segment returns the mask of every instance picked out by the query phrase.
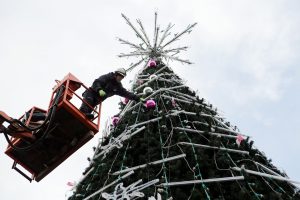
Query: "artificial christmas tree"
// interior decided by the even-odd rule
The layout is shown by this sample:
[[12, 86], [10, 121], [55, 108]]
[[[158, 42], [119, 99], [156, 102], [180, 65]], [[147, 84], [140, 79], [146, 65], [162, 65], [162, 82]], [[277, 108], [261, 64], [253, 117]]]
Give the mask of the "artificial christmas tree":
[[300, 199], [300, 194], [298, 189], [286, 175], [278, 170], [264, 154], [254, 147], [248, 136], [241, 134], [237, 128], [233, 126], [218, 114], [217, 109], [195, 93], [178, 77], [164, 59], [171, 59], [186, 63], [191, 63], [168, 53], [177, 53], [187, 47], [164, 50], [166, 46], [175, 41], [184, 34], [190, 32], [194, 25], [188, 26], [186, 30], [174, 36], [174, 38], [163, 44], [172, 26], [168, 26], [158, 41], [159, 29], [156, 25], [156, 14], [155, 18], [155, 31], [153, 45], [151, 45], [142, 25], [138, 19], [141, 33], [130, 23], [129, 19], [122, 15], [145, 45], [136, 45], [121, 39], [119, 40], [133, 47], [136, 51], [120, 56], [142, 56], [141, 60], [129, 67], [128, 71], [144, 62], [146, 63], [142, 70], [137, 74], [131, 89], [145, 99], [145, 103], [139, 102], [125, 101], [120, 104], [120, 112], [114, 119], [114, 123], [105, 128], [103, 138], [97, 147], [88, 167], [84, 172], [82, 180], [74, 188], [74, 193], [68, 200], [123, 199], [174, 199], [178, 200], [193, 199], [212, 199], [216, 200], [253, 199]]

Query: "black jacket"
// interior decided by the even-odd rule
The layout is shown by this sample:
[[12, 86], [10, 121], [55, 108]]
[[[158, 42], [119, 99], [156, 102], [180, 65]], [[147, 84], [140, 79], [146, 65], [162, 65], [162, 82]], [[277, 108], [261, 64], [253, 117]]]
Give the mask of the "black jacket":
[[118, 95], [129, 99], [132, 100], [139, 101], [139, 97], [136, 95], [128, 91], [124, 88], [123, 87], [121, 83], [116, 81], [115, 74], [112, 72], [101, 76], [97, 79], [95, 79], [91, 87], [92, 90], [97, 93], [98, 97], [99, 95], [99, 90], [104, 90], [106, 93], [107, 94], [103, 97], [101, 97], [101, 101], [104, 101], [105, 99], [114, 95]]

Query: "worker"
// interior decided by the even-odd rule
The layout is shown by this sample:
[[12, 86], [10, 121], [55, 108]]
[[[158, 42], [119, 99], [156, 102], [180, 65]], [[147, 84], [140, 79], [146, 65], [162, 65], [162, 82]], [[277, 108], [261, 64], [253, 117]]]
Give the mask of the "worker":
[[[90, 106], [94, 108], [97, 105], [104, 101], [105, 99], [114, 95], [118, 95], [129, 99], [130, 100], [141, 101], [145, 101], [141, 98], [140, 98], [136, 95], [128, 91], [124, 88], [123, 87], [121, 83], [122, 79], [126, 76], [126, 71], [124, 68], [120, 68], [115, 71], [101, 76], [97, 79], [95, 79], [91, 87], [84, 92], [83, 95], [84, 99]], [[83, 102], [79, 110], [85, 114], [87, 118], [92, 119], [94, 118], [94, 116], [91, 112], [94, 110], [85, 103]]]

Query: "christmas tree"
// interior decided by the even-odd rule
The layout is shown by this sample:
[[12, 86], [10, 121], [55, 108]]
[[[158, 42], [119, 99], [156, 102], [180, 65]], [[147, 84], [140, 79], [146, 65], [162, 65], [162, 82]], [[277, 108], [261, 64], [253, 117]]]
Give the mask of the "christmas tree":
[[154, 37], [153, 42], [150, 42], [141, 22], [137, 20], [139, 29], [134, 26], [126, 16], [122, 15], [142, 43], [136, 44], [119, 38], [122, 43], [129, 45], [134, 51], [127, 54], [121, 54], [120, 57], [138, 56], [142, 58], [129, 66], [128, 71], [144, 63], [142, 70], [137, 74], [132, 86], [132, 90], [144, 98], [145, 102], [124, 101], [120, 103], [120, 111], [104, 129], [102, 141], [94, 149], [94, 153], [89, 165], [83, 173], [82, 179], [77, 183], [69, 200], [124, 199], [174, 199], [178, 200], [195, 199], [232, 200], [249, 199], [265, 199], [269, 200], [284, 199], [300, 199], [300, 193], [293, 180], [289, 179], [286, 174], [277, 169], [264, 154], [253, 146], [253, 142], [247, 135], [241, 134], [237, 127], [233, 126], [220, 115], [217, 109], [190, 89], [180, 77], [175, 74], [171, 67], [167, 64], [170, 59], [188, 64], [192, 62], [174, 56], [188, 47], [167, 48], [184, 34], [189, 33], [196, 24], [189, 25], [186, 29], [168, 40], [173, 25], [169, 24], [166, 29], [161, 31], [157, 23], [157, 16], [155, 13]]

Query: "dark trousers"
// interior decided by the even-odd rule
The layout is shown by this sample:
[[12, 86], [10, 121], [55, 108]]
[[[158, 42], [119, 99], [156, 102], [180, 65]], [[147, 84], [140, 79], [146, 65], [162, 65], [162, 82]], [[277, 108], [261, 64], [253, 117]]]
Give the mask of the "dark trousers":
[[101, 99], [100, 100], [99, 95], [95, 92], [88, 90], [86, 90], [83, 94], [83, 99], [93, 108], [91, 108], [84, 102], [82, 102], [82, 104], [80, 108], [80, 111], [84, 113], [91, 113], [93, 111], [94, 107], [98, 105], [99, 103], [100, 105]]

